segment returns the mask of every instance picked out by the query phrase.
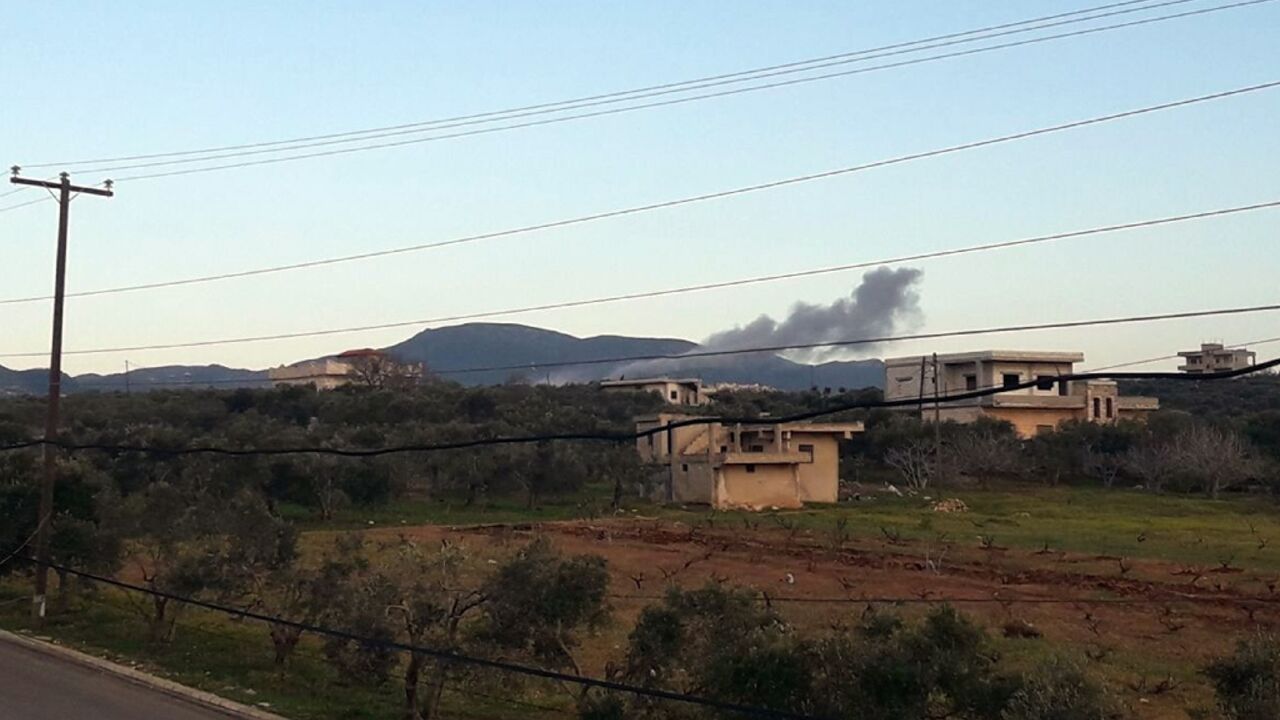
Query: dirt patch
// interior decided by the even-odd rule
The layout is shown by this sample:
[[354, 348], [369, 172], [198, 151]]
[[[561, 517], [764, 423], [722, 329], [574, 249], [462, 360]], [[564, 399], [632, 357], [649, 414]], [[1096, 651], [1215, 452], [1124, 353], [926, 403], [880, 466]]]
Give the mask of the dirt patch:
[[[639, 611], [671, 586], [691, 588], [716, 580], [750, 588], [800, 627], [825, 628], [832, 622], [853, 620], [869, 606], [891, 606], [911, 615], [946, 600], [989, 627], [994, 635], [1015, 636], [1020, 648], [1037, 642], [1078, 659], [1108, 681], [1140, 719], [1185, 718], [1185, 707], [1210, 703], [1209, 690], [1195, 672], [1209, 657], [1228, 650], [1236, 638], [1257, 628], [1280, 625], [1280, 594], [1273, 599], [1264, 579], [1247, 572], [1189, 577], [1182, 566], [1151, 561], [1129, 562], [1121, 558], [950, 544], [925, 545], [891, 540], [826, 543], [808, 532], [777, 528], [709, 529], [671, 521], [625, 519], [547, 523], [521, 526], [418, 527], [372, 532], [404, 535], [427, 541], [451, 536], [492, 553], [515, 547], [541, 533], [566, 552], [602, 554], [609, 562], [617, 627], [587, 648], [588, 666], [600, 668], [624, 648], [626, 631]], [[1023, 634], [1003, 632], [1008, 627], [1023, 628]]]

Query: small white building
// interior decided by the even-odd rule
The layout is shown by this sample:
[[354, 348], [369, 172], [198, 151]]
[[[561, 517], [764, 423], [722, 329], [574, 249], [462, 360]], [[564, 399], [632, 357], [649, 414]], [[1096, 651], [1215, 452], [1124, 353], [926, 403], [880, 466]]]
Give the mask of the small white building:
[[696, 406], [705, 404], [709, 400], [702, 389], [702, 383], [700, 379], [657, 377], [656, 378], [622, 379], [601, 382], [601, 387], [607, 391], [637, 391], [658, 393], [669, 405]]
[[1182, 351], [1177, 354], [1184, 359], [1184, 363], [1177, 369], [1188, 374], [1203, 374], [1244, 369], [1253, 366], [1256, 361], [1256, 353], [1243, 348], [1226, 348], [1220, 343], [1203, 343], [1198, 351]]

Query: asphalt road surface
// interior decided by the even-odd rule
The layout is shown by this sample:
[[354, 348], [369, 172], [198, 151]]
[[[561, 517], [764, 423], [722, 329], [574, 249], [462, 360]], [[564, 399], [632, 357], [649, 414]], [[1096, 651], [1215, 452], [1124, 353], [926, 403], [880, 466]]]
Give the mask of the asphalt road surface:
[[53, 657], [0, 639], [0, 720], [69, 720], [83, 718], [107, 720], [227, 720], [232, 717], [132, 683], [116, 676]]

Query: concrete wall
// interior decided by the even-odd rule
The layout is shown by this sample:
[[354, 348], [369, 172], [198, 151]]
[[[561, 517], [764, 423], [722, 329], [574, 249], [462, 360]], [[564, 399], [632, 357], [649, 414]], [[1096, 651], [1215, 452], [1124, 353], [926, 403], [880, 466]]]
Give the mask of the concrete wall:
[[1043, 428], [1056, 428], [1058, 424], [1081, 417], [1079, 409], [1063, 408], [996, 408], [983, 408], [983, 414], [993, 418], [1010, 422], [1021, 437], [1030, 438], [1041, 432]]
[[713, 466], [705, 462], [679, 462], [671, 469], [672, 487], [672, 501], [680, 503], [715, 504], [716, 470]]
[[[772, 507], [787, 508], [798, 508], [802, 506], [797, 484], [796, 465], [785, 464], [763, 465], [724, 465], [717, 471], [714, 507], [725, 509], [737, 508], [752, 509], [763, 509]], [[751, 473], [748, 468], [755, 468]]]
[[798, 464], [799, 497], [802, 502], [836, 503], [838, 499], [839, 475], [839, 441], [829, 434], [806, 433], [793, 431], [787, 445], [787, 450], [799, 453], [801, 445], [813, 445], [812, 461]]

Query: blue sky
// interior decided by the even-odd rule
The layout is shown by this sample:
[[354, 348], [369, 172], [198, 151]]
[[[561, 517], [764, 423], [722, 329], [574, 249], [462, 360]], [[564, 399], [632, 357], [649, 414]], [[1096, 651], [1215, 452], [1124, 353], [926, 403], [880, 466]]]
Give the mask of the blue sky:
[[[1280, 78], [1280, 2], [1108, 33], [679, 106], [379, 151], [120, 185], [115, 199], [81, 198], [73, 206], [69, 287], [76, 290], [208, 274], [441, 240], [805, 174]], [[858, 2], [528, 2], [20, 3], [6, 9], [0, 159], [6, 165], [175, 150], [325, 133], [506, 108], [792, 61], [1085, 7], [1086, 0], [1006, 3], [917, 0]], [[67, 349], [175, 342], [400, 321], [760, 275], [1280, 199], [1280, 89], [1140, 118], [699, 205], [428, 252], [198, 286], [68, 301]], [[1277, 302], [1279, 210], [920, 264], [924, 330], [940, 330]], [[699, 338], [766, 313], [779, 317], [796, 301], [824, 303], [848, 294], [860, 276], [854, 273], [654, 300], [516, 316], [513, 320], [578, 334], [619, 333]], [[1169, 353], [1211, 338], [1234, 342], [1280, 335], [1280, 313], [900, 345], [878, 355], [980, 348], [1082, 349], [1092, 366]], [[69, 372], [120, 371], [125, 364], [211, 363], [259, 368], [358, 346], [391, 344], [412, 331], [391, 330], [344, 336], [193, 349], [67, 357]], [[45, 203], [0, 214], [0, 297], [50, 292], [56, 207]], [[47, 349], [49, 306], [0, 305], [0, 354]], [[45, 359], [0, 358], [9, 367], [43, 366]], [[1174, 10], [1219, 4], [1196, 0]]]

